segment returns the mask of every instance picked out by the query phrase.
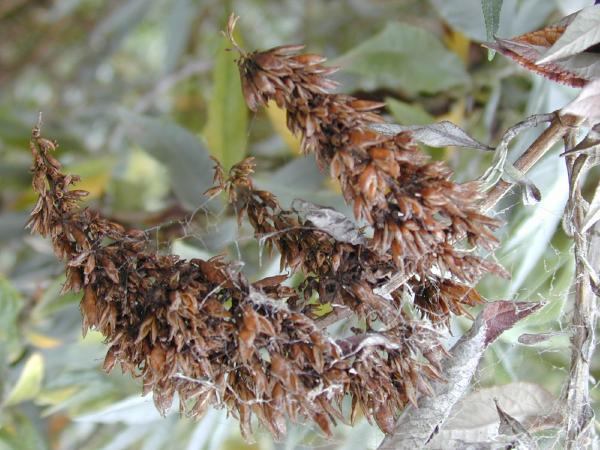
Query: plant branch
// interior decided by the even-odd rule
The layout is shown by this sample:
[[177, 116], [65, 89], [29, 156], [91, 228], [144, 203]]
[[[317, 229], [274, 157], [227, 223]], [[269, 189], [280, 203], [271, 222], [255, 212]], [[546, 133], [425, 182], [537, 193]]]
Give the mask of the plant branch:
[[450, 350], [452, 357], [444, 368], [445, 375], [452, 383], [444, 381], [438, 382], [433, 386], [435, 395], [422, 398], [418, 408], [407, 407], [397, 422], [394, 434], [387, 435], [377, 450], [418, 449], [426, 446], [446, 420], [454, 404], [463, 396], [467, 389], [481, 357], [486, 347], [485, 339], [486, 333], [486, 325], [481, 323], [477, 323]]
[[[574, 282], [575, 292], [571, 341], [572, 345], [571, 366], [565, 394], [565, 415], [566, 449], [589, 448], [595, 439], [594, 414], [591, 406], [589, 389], [590, 377], [590, 364], [595, 344], [595, 326], [597, 313], [596, 300], [590, 281], [594, 272], [600, 268], [600, 238], [598, 226], [594, 226], [588, 231], [584, 230], [585, 222], [588, 206], [581, 194], [580, 176], [586, 163], [587, 154], [565, 157], [569, 174], [569, 184], [570, 194], [565, 216], [569, 230], [573, 234], [576, 271]], [[566, 135], [565, 146], [567, 151], [573, 148], [575, 144], [574, 133], [570, 132]]]
[[[474, 334], [475, 324], [470, 333], [462, 338], [450, 351], [454, 356], [446, 370], [449, 380], [454, 381], [445, 387], [440, 383], [435, 387], [436, 395], [427, 398], [423, 398], [419, 408], [407, 408], [396, 424], [395, 432], [384, 439], [379, 448], [380, 450], [410, 448], [422, 448], [442, 426], [454, 404], [464, 395], [485, 348], [481, 341]], [[525, 174], [558, 142], [577, 126], [582, 121], [574, 116], [563, 116], [556, 113], [549, 126], [514, 163], [514, 168]], [[590, 411], [587, 386], [589, 374], [589, 362], [593, 345], [593, 315], [589, 310], [590, 306], [587, 301], [577, 316], [580, 338], [592, 339], [588, 344], [588, 353], [574, 352], [574, 359], [578, 360], [576, 372], [578, 383], [585, 382], [585, 390], [574, 388], [574, 392], [580, 394], [573, 401], [575, 407], [582, 412], [575, 417], [579, 417], [586, 411]], [[482, 212], [490, 211], [510, 190], [514, 184], [501, 179], [489, 192], [481, 207]], [[535, 116], [509, 129], [505, 134], [500, 145], [507, 146], [517, 133], [539, 122], [539, 118]], [[600, 238], [597, 238], [598, 242], [595, 254], [600, 260]], [[456, 355], [469, 354], [470, 359], [463, 360]], [[585, 282], [589, 291], [589, 276], [585, 275]], [[585, 399], [587, 410], [581, 409]], [[397, 277], [392, 277], [388, 284], [392, 284]], [[590, 299], [586, 291], [585, 299]], [[466, 344], [469, 349], [462, 349]], [[578, 345], [574, 348], [585, 348]], [[453, 382], [461, 379], [460, 383]], [[591, 423], [589, 418], [586, 423]], [[586, 323], [583, 327], [580, 323]], [[590, 332], [588, 326], [592, 327]]]
[[[557, 142], [563, 138], [568, 131], [579, 124], [582, 120], [572, 116], [562, 116], [555, 112], [555, 117], [551, 122], [549, 127], [542, 133], [514, 163], [514, 168], [523, 174], [529, 171]], [[515, 184], [501, 179], [488, 193], [481, 207], [482, 212], [486, 212], [492, 209], [510, 190]]]
[[477, 317], [469, 331], [462, 336], [449, 352], [451, 357], [446, 360], [443, 370], [446, 379], [432, 384], [434, 394], [420, 398], [418, 407], [407, 406], [395, 425], [394, 433], [386, 436], [378, 448], [379, 450], [418, 449], [424, 448], [438, 433], [449, 416], [454, 406], [466, 392], [480, 360], [485, 350], [501, 333], [510, 328], [518, 321], [538, 310], [542, 305], [538, 303], [500, 301], [487, 304]]
[[[574, 116], [561, 116], [557, 112], [550, 114], [534, 115], [508, 129], [503, 136], [498, 146], [501, 153], [505, 153], [504, 149], [519, 133], [544, 121], [549, 121], [550, 125], [527, 149], [514, 163], [514, 168], [523, 174], [527, 172], [558, 142], [565, 136], [567, 132], [577, 126], [582, 121]], [[510, 190], [516, 184], [501, 179], [488, 193], [481, 206], [481, 211], [485, 213], [492, 209]], [[409, 277], [402, 273], [398, 273], [391, 276], [385, 284], [374, 291], [377, 294], [387, 298], [391, 293], [408, 281]], [[338, 321], [346, 319], [353, 314], [349, 309], [337, 309], [329, 314], [317, 320], [318, 327], [324, 328]]]

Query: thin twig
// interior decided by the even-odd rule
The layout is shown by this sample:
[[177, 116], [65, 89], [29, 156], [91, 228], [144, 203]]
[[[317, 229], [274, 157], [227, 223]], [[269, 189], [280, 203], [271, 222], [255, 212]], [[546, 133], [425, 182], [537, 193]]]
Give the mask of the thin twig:
[[[524, 174], [532, 168], [557, 142], [563, 138], [568, 131], [580, 123], [582, 120], [572, 116], [560, 116], [557, 112], [550, 125], [528, 148], [517, 160], [514, 164], [514, 168]], [[510, 190], [515, 184], [501, 179], [488, 193], [484, 201], [481, 206], [481, 211], [486, 212], [492, 209]]]
[[538, 310], [542, 304], [520, 302], [500, 301], [490, 303], [479, 313], [472, 326], [449, 351], [451, 357], [447, 358], [444, 367], [445, 380], [434, 382], [432, 386], [433, 394], [419, 399], [418, 406], [408, 405], [403, 411], [395, 426], [394, 433], [386, 436], [377, 450], [424, 449], [439, 432], [450, 415], [453, 407], [461, 399], [468, 389], [485, 349], [506, 330], [511, 328], [516, 322]]
[[551, 123], [555, 116], [554, 112], [547, 114], [535, 114], [518, 123], [506, 130], [494, 151], [494, 157], [492, 163], [480, 179], [491, 188], [494, 185], [501, 179], [504, 172], [504, 168], [508, 154], [509, 145], [515, 138], [523, 132], [531, 128], [536, 127], [545, 122]]

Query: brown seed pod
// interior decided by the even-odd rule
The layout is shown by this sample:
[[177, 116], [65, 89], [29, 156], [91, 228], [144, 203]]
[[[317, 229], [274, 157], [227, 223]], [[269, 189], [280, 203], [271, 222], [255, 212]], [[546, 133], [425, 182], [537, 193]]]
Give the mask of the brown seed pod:
[[[288, 278], [283, 276], [261, 280], [253, 284], [222, 258], [182, 260], [176, 256], [159, 254], [151, 247], [143, 231], [126, 229], [78, 205], [81, 194], [68, 188], [76, 178], [60, 172], [47, 156], [52, 149], [35, 129], [31, 143], [34, 179], [44, 181], [33, 184], [39, 197], [28, 222], [30, 230], [51, 239], [57, 257], [65, 261], [67, 277], [64, 289], [84, 290], [80, 307], [83, 317], [83, 332], [93, 327], [105, 336], [108, 348], [103, 367], [111, 371], [117, 363], [124, 372], [142, 379], [144, 393], [152, 391], [156, 407], [163, 413], [171, 406], [175, 393], [179, 398], [181, 411], [193, 417], [201, 417], [208, 406], [226, 407], [239, 420], [242, 433], [249, 437], [252, 414], [279, 439], [286, 431], [286, 418], [296, 421], [310, 419], [330, 436], [335, 420], [345, 420], [341, 405], [346, 396], [352, 397], [354, 415], [359, 407], [367, 417], [382, 425], [391, 423], [405, 405], [435, 372], [435, 366], [415, 376], [413, 367], [438, 345], [436, 332], [404, 317], [391, 329], [362, 331], [348, 338], [335, 340], [319, 329], [310, 315], [298, 309], [300, 291], [280, 285]], [[252, 171], [252, 163], [247, 161], [233, 168], [227, 181], [221, 172], [216, 172], [217, 190], [227, 190], [230, 199], [244, 210], [257, 230], [273, 231], [284, 225], [298, 224], [298, 217], [280, 210], [276, 199], [269, 192], [254, 190], [248, 176]], [[271, 242], [286, 255], [288, 263], [331, 270], [328, 258], [320, 256], [301, 244], [302, 236], [311, 244], [333, 248], [341, 255], [354, 254], [348, 244], [336, 244], [326, 232], [313, 230], [306, 236], [287, 235]], [[367, 284], [359, 284], [365, 307], [374, 308], [375, 299]]]

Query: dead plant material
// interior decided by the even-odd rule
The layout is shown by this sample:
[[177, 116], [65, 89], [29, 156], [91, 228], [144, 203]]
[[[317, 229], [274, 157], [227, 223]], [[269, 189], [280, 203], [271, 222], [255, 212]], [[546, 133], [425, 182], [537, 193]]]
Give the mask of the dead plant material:
[[[302, 137], [302, 148], [305, 153], [314, 153], [320, 168], [328, 167], [332, 177], [339, 182], [345, 200], [353, 205], [355, 218], [372, 226], [373, 235], [364, 246], [380, 255], [389, 255], [395, 271], [417, 279], [422, 295], [416, 302], [430, 317], [447, 320], [449, 310], [459, 311], [454, 305], [456, 299], [469, 297], [465, 289], [445, 289], [449, 280], [465, 286], [472, 285], [488, 272], [503, 276], [508, 276], [501, 267], [474, 254], [472, 250], [461, 249], [458, 243], [465, 236], [471, 246], [490, 251], [499, 243], [493, 232], [500, 224], [497, 220], [482, 214], [480, 209], [483, 198], [477, 182], [456, 183], [451, 180], [452, 171], [442, 162], [433, 162], [416, 147], [409, 132], [387, 137], [368, 129], [370, 125], [384, 121], [376, 111], [384, 104], [328, 92], [337, 85], [328, 78], [336, 69], [322, 65], [326, 58], [312, 54], [298, 54], [303, 46], [291, 45], [249, 53], [239, 50], [238, 62], [244, 98], [252, 111], [272, 100], [287, 111], [288, 129]], [[235, 17], [231, 16], [227, 35], [231, 38]], [[453, 291], [458, 297], [447, 294]]]
[[[43, 138], [35, 127], [30, 145], [33, 157], [33, 187], [39, 196], [27, 225], [33, 232], [50, 238], [57, 257], [66, 263], [66, 280], [62, 291], [84, 292], [80, 306], [83, 317], [83, 332], [94, 328], [104, 335], [108, 348], [103, 367], [108, 371], [118, 364], [125, 373], [142, 379], [144, 393], [152, 391], [156, 406], [163, 414], [169, 409], [177, 392], [181, 413], [199, 418], [209, 406], [225, 407], [239, 420], [242, 433], [249, 438], [252, 414], [278, 438], [282, 438], [286, 430], [286, 421], [312, 420], [329, 436], [336, 421], [352, 422], [360, 411], [388, 433], [402, 408], [409, 402], [415, 403], [418, 394], [431, 392], [429, 381], [441, 378], [439, 361], [444, 352], [437, 342], [437, 333], [424, 323], [405, 319], [392, 328], [369, 329], [344, 339], [334, 340], [316, 326], [314, 320], [294, 306], [299, 303], [297, 290], [280, 285], [287, 276], [271, 277], [250, 284], [236, 267], [222, 258], [183, 260], [176, 256], [158, 254], [141, 230], [128, 230], [78, 205], [87, 192], [71, 188], [79, 178], [61, 172], [61, 164], [51, 155], [57, 144]], [[279, 207], [273, 197], [266, 192], [250, 190], [242, 194], [248, 165], [241, 165], [232, 177], [238, 190], [229, 190], [231, 200], [245, 210], [258, 230], [269, 232], [277, 215], [264, 216]], [[321, 256], [291, 253], [304, 249], [293, 235], [272, 242], [288, 257], [286, 265], [302, 264], [308, 267], [325, 263]], [[350, 415], [342, 413], [342, 401], [351, 397]]]

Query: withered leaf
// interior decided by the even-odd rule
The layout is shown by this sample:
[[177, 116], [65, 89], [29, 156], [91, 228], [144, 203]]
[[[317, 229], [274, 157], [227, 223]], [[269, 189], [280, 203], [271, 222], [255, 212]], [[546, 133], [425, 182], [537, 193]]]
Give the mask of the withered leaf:
[[443, 147], [450, 146], [472, 148], [487, 151], [494, 151], [492, 148], [480, 142], [468, 135], [466, 131], [449, 121], [442, 121], [434, 124], [424, 125], [411, 125], [381, 124], [371, 124], [370, 128], [380, 133], [387, 135], [394, 135], [402, 133], [409, 133], [414, 139], [423, 144], [433, 147]]
[[549, 58], [545, 57], [550, 48], [556, 45], [575, 16], [570, 16], [555, 24], [536, 31], [509, 39], [496, 38], [495, 42], [484, 44], [485, 46], [502, 54], [512, 59], [530, 71], [537, 74], [555, 81], [575, 87], [582, 87], [588, 82], [600, 76], [600, 59], [597, 54], [583, 52], [574, 54], [560, 59], [553, 58], [551, 53]]
[[304, 214], [307, 220], [311, 222], [317, 227], [330, 235], [340, 242], [347, 242], [351, 244], [362, 244], [364, 241], [364, 236], [355, 224], [343, 214], [332, 208], [320, 206], [304, 200], [295, 199], [292, 204], [292, 208], [296, 211]]
[[486, 328], [485, 339], [486, 346], [492, 342], [503, 332], [509, 329], [518, 321], [528, 316], [542, 308], [546, 304], [538, 302], [521, 302], [497, 301], [488, 304], [482, 313], [482, 318]]
[[549, 332], [545, 333], [539, 333], [535, 334], [527, 333], [521, 334], [518, 339], [518, 343], [525, 345], [535, 345], [539, 343], [544, 342], [550, 339], [555, 336], [559, 336], [563, 333], [555, 332]]
[[571, 19], [564, 32], [560, 37], [542, 56], [536, 63], [541, 64], [552, 62], [584, 52], [600, 42], [600, 9], [594, 6], [590, 6], [575, 13]]
[[83, 298], [81, 302], [80, 307], [82, 314], [84, 318], [84, 332], [89, 327], [96, 325], [98, 321], [99, 316], [97, 306], [97, 297], [94, 289], [92, 285], [88, 284], [85, 288]]
[[149, 364], [155, 371], [159, 372], [163, 370], [164, 365], [166, 361], [166, 353], [160, 345], [155, 345], [150, 352], [149, 357]]
[[576, 116], [586, 120], [589, 124], [594, 125], [600, 121], [600, 79], [597, 79], [586, 85], [575, 99], [561, 110], [561, 114], [567, 114]]
[[529, 444], [532, 444], [532, 437], [520, 422], [513, 417], [506, 413], [500, 406], [496, 398], [495, 403], [496, 407], [500, 421], [498, 432], [501, 434], [509, 435], [520, 436], [527, 439]]

